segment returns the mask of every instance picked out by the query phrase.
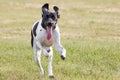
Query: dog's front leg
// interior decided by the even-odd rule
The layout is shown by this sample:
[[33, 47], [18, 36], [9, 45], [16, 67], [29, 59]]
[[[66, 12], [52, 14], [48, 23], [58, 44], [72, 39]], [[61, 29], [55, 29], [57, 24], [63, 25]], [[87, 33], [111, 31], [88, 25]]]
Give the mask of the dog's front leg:
[[55, 45], [57, 51], [61, 54], [61, 57], [64, 61], [66, 57], [66, 50], [65, 49], [60, 43], [56, 42]]
[[36, 37], [36, 44], [38, 48], [42, 51], [45, 56], [48, 56], [48, 54], [45, 48], [43, 47], [42, 46], [39, 41], [39, 39], [38, 41]]
[[66, 52], [65, 48], [61, 45], [60, 40], [60, 35], [59, 28], [57, 26], [53, 33], [53, 40], [56, 50], [61, 54], [61, 58], [64, 60], [66, 57]]
[[50, 78], [54, 78], [54, 76], [52, 70], [52, 64], [53, 52], [52, 47], [50, 47], [50, 51], [47, 53], [49, 54], [48, 59], [48, 75]]

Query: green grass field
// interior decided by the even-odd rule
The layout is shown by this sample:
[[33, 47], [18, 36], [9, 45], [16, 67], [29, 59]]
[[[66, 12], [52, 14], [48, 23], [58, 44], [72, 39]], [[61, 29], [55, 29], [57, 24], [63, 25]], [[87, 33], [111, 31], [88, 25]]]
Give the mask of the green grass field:
[[62, 61], [59, 54], [54, 49], [53, 66], [53, 70], [55, 77], [56, 78], [52, 80], [120, 80], [120, 1], [118, 0], [0, 0], [0, 80], [49, 80], [48, 76], [47, 67], [47, 58], [42, 55], [42, 63], [45, 71], [45, 75], [41, 76], [39, 73], [39, 69], [36, 64], [34, 60], [33, 53], [30, 43], [30, 31], [32, 26], [35, 21], [40, 19], [41, 17], [41, 7], [45, 2], [50, 3], [51, 10], [52, 10], [52, 6], [55, 5], [59, 6], [60, 10], [60, 15], [61, 17], [58, 23], [60, 27], [61, 33], [61, 42], [66, 49], [67, 51], [67, 59], [64, 61]]

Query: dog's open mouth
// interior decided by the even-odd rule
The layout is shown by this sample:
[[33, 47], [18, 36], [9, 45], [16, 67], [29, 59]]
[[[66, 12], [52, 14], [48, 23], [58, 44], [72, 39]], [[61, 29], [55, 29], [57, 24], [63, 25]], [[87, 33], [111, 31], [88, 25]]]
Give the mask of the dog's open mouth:
[[47, 26], [47, 31], [46, 29], [47, 33], [47, 39], [48, 41], [52, 40], [52, 27]]

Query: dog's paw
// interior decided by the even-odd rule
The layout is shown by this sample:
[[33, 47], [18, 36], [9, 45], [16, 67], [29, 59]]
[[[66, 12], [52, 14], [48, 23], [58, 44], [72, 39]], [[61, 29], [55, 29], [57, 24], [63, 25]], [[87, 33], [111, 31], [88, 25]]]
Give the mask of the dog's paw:
[[65, 60], [66, 56], [65, 58], [62, 54], [61, 57], [62, 58], [60, 59]]
[[50, 75], [49, 78], [54, 78], [54, 75]]

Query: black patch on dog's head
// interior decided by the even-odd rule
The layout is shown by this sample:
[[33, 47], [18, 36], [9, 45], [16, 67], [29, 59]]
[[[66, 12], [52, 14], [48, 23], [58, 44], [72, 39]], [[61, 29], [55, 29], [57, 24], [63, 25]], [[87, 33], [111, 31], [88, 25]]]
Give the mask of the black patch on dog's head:
[[42, 23], [41, 24], [44, 29], [46, 29], [46, 27], [52, 27], [54, 30], [57, 23], [58, 18], [60, 17], [58, 12], [59, 10], [60, 9], [56, 6], [53, 7], [53, 8], [55, 12], [50, 12], [49, 9], [49, 4], [47, 3], [43, 5], [42, 8]]

